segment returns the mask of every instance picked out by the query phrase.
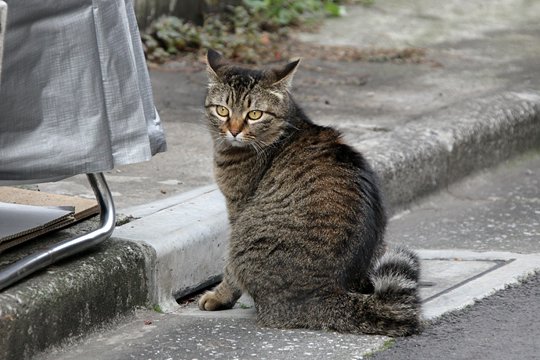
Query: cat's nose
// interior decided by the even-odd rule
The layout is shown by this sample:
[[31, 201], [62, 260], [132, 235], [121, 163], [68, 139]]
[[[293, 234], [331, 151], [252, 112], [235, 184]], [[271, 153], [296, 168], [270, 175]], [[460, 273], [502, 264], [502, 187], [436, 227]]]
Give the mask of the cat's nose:
[[233, 137], [235, 137], [242, 131], [238, 128], [232, 128], [228, 130], [230, 131], [230, 132]]

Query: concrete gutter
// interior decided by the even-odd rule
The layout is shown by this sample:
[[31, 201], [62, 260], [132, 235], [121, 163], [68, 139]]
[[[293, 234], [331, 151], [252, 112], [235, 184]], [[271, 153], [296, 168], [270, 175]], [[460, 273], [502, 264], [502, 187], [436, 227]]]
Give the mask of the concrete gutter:
[[[363, 141], [353, 145], [367, 156], [381, 177], [390, 213], [421, 196], [445, 187], [450, 183], [470, 173], [493, 165], [529, 149], [540, 147], [540, 93], [529, 90], [519, 90], [479, 98], [430, 114], [421, 119], [376, 139]], [[140, 218], [116, 230], [113, 236], [119, 239], [133, 241], [149, 246], [156, 254], [155, 262], [148, 269], [150, 300], [166, 311], [176, 308], [176, 299], [219, 279], [223, 266], [227, 242], [228, 226], [224, 199], [216, 188], [210, 186], [187, 193], [174, 199], [170, 199], [131, 209], [126, 209], [126, 213]]]
[[[478, 263], [482, 262], [493, 265], [482, 272], [477, 273], [461, 282], [452, 284], [449, 288], [436, 294], [432, 297], [427, 298], [423, 297], [424, 301], [423, 308], [423, 319], [432, 320], [447, 312], [461, 309], [510, 285], [515, 284], [540, 270], [540, 254], [521, 254], [509, 252], [490, 251], [486, 252], [479, 252], [464, 250], [448, 249], [450, 250], [417, 250], [422, 261], [423, 269], [429, 266], [429, 262], [445, 262], [447, 266], [453, 266], [457, 268], [453, 273], [466, 272], [467, 263]], [[428, 278], [441, 274], [423, 272], [428, 281], [433, 279]], [[442, 270], [441, 266], [435, 265], [438, 270]]]
[[[273, 360], [314, 359], [363, 359], [388, 346], [389, 337], [372, 335], [347, 334], [325, 331], [313, 331], [302, 329], [280, 329], [262, 328], [256, 325], [256, 314], [252, 299], [244, 295], [239, 300], [236, 307], [230, 310], [211, 312], [199, 310], [195, 302], [183, 305], [179, 310], [169, 314], [159, 314], [149, 311], [139, 311], [135, 317], [125, 321], [109, 330], [89, 335], [81, 343], [46, 352], [39, 360], [95, 360], [98, 353], [101, 360], [135, 359], [269, 359]], [[540, 254], [525, 255], [505, 252], [493, 252], [481, 253], [459, 250], [419, 250], [422, 259], [423, 281], [433, 282], [433, 287], [421, 287], [420, 292], [425, 318], [432, 318], [436, 314], [459, 309], [509, 284], [515, 283], [533, 273], [540, 263]], [[518, 343], [513, 351], [519, 352], [525, 345]], [[485, 339], [475, 338], [483, 344]], [[425, 333], [433, 332], [433, 327]], [[492, 329], [495, 335], [498, 329]], [[143, 325], [145, 321], [152, 324]], [[469, 355], [466, 350], [461, 353]], [[467, 330], [474, 329], [474, 325]]]
[[[421, 260], [421, 281], [433, 285], [420, 288], [420, 297], [423, 301], [422, 316], [424, 320], [432, 320], [448, 312], [462, 309], [478, 300], [486, 297], [512, 284], [516, 284], [539, 271], [540, 267], [540, 254], [523, 254], [511, 252], [493, 251], [481, 252], [458, 249], [441, 249], [437, 250], [415, 249]], [[237, 301], [244, 306], [237, 306], [230, 311], [216, 312], [204, 312], [199, 310], [195, 303], [175, 313], [185, 316], [192, 316], [212, 319], [224, 317], [237, 318], [250, 318], [254, 320], [256, 316], [253, 299], [245, 294]]]

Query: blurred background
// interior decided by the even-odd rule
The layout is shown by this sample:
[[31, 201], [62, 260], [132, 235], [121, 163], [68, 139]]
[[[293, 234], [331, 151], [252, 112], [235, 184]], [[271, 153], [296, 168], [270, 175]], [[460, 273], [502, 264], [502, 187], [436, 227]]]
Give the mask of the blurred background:
[[[106, 174], [119, 210], [171, 196], [212, 182], [212, 145], [206, 130], [202, 112], [206, 83], [204, 56], [208, 47], [222, 52], [229, 60], [253, 66], [271, 65], [301, 56], [303, 62], [294, 82], [293, 95], [316, 122], [337, 127], [345, 133], [346, 138], [362, 150], [366, 140], [379, 138], [403, 125], [413, 123], [425, 115], [468, 99], [529, 83], [538, 69], [539, 45], [540, 2], [528, 0], [462, 1], [404, 0], [232, 0], [222, 1], [200, 0], [135, 0], [134, 4], [153, 87], [155, 102], [166, 132], [168, 151], [154, 157], [150, 162], [119, 167]], [[94, 196], [82, 175], [59, 182], [38, 185], [39, 189], [48, 192], [86, 197]]]

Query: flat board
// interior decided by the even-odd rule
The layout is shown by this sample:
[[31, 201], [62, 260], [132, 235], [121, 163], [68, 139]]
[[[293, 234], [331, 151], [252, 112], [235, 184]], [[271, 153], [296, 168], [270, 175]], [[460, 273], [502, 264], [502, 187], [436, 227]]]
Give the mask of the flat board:
[[62, 228], [99, 213], [99, 206], [96, 200], [63, 195], [53, 194], [11, 187], [0, 187], [0, 252], [49, 232]]

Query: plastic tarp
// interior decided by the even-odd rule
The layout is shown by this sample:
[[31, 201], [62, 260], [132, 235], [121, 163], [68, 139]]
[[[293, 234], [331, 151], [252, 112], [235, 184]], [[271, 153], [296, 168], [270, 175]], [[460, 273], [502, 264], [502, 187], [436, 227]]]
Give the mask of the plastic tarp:
[[1, 81], [1, 72], [3, 55], [3, 50], [5, 27], [6, 18], [7, 10], [7, 5], [4, 1], [0, 0], [0, 83]]
[[76, 174], [108, 171], [116, 166], [149, 160], [153, 155], [167, 148], [159, 116], [154, 107], [150, 82], [131, 0], [7, 0], [8, 11], [0, 94], [0, 183], [37, 182], [68, 177]]

